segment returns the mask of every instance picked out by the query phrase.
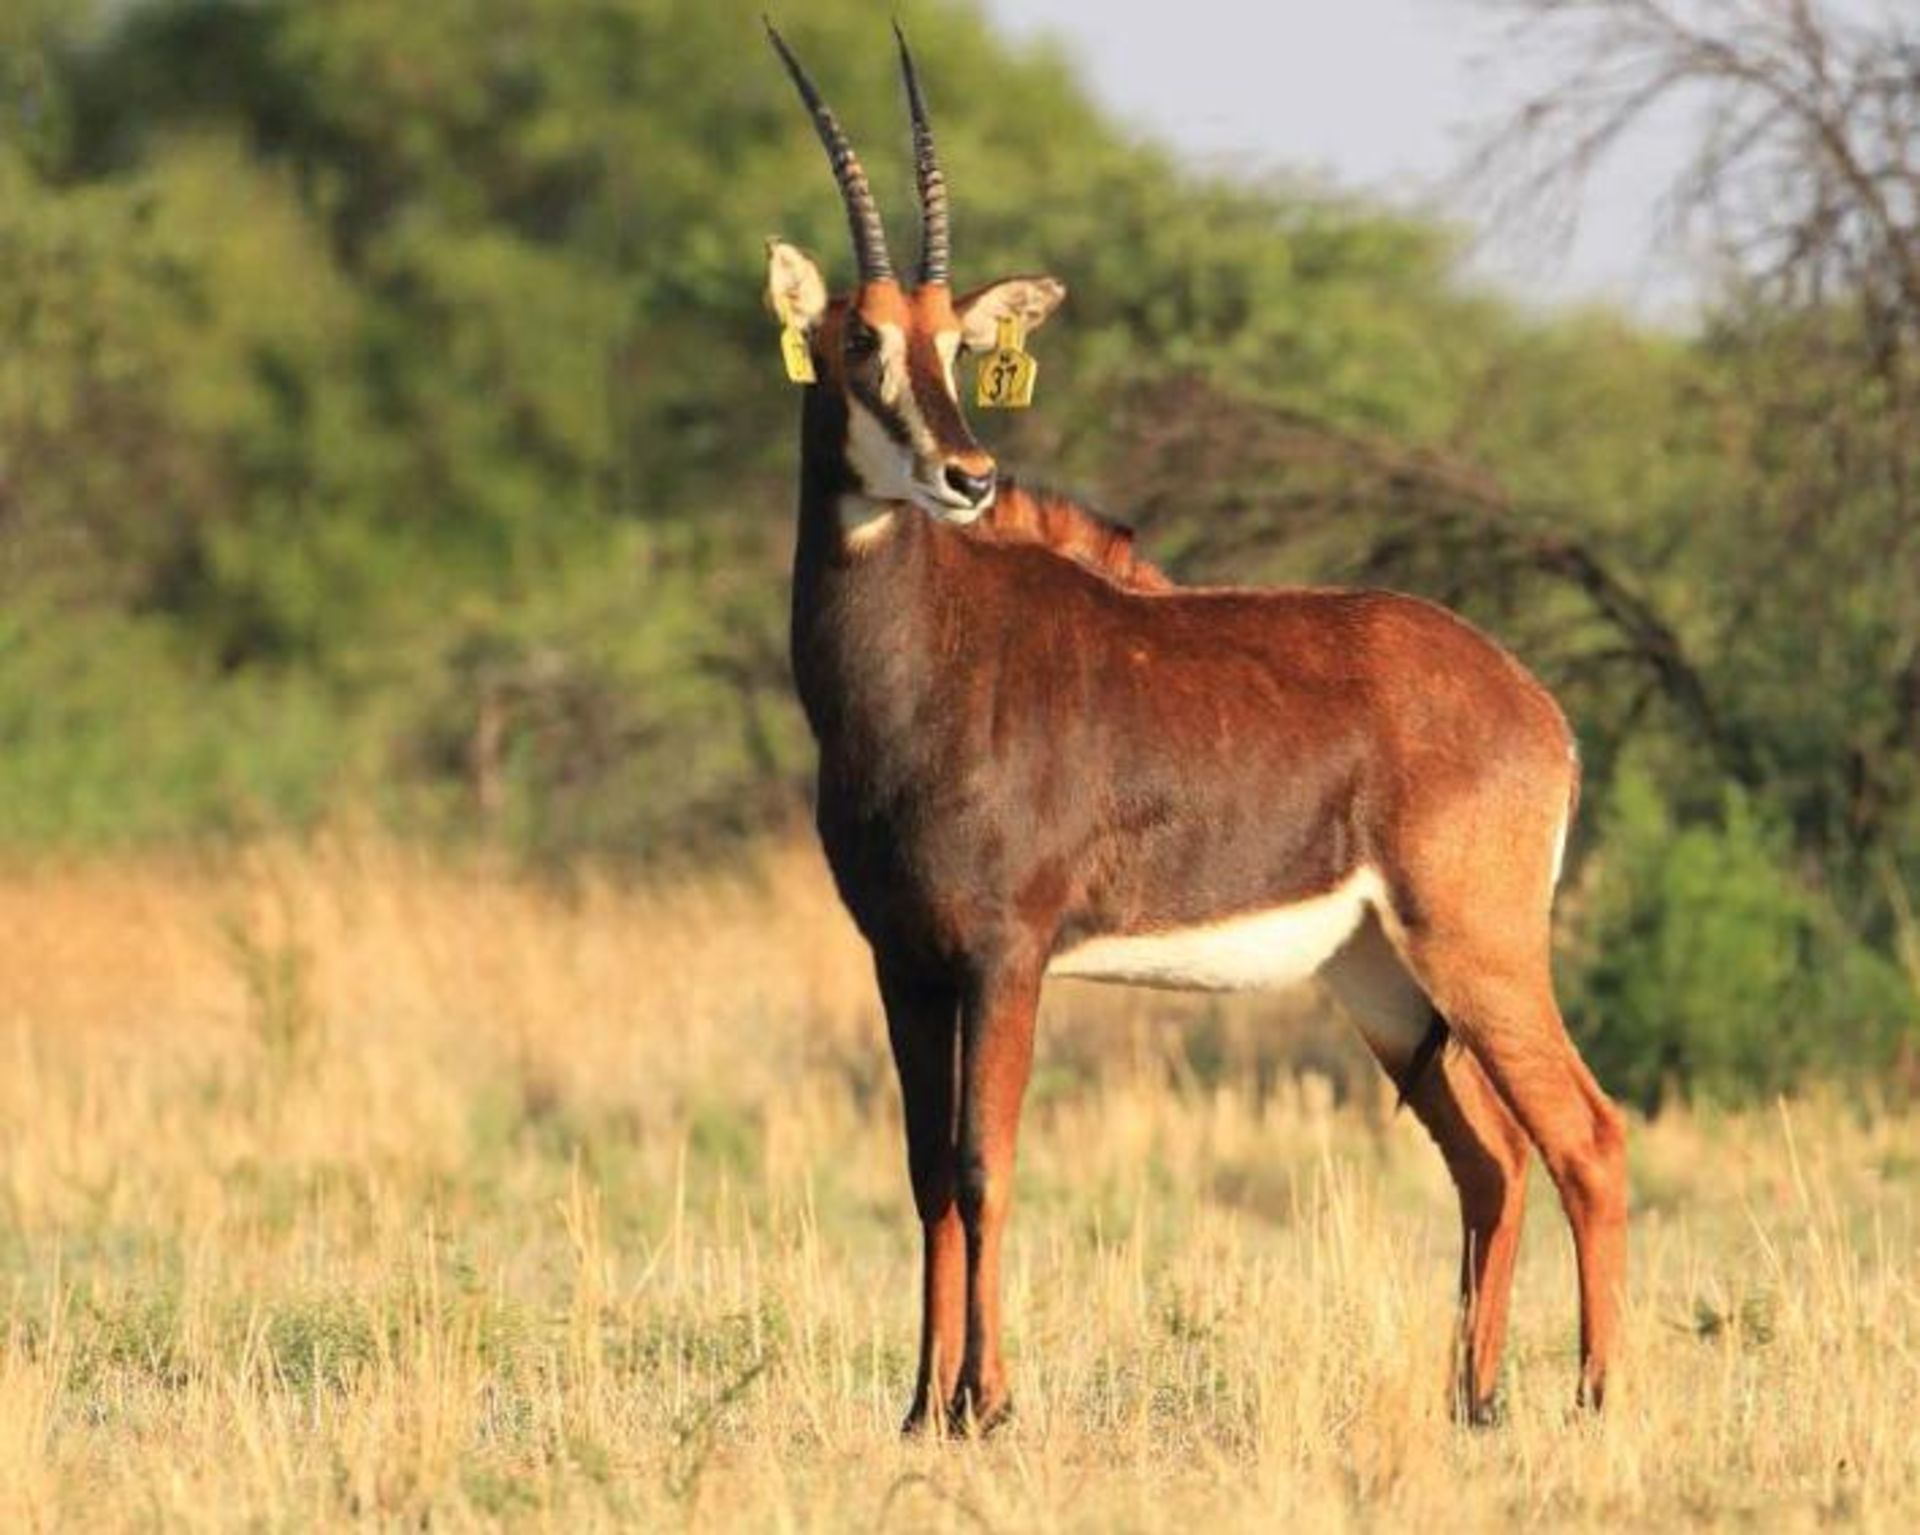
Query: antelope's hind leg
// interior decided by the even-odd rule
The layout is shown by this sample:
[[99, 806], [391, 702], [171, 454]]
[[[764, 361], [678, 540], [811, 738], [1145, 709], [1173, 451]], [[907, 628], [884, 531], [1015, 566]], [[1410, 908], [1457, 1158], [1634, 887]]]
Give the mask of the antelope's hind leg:
[[1544, 918], [1537, 934], [1517, 935], [1494, 926], [1426, 930], [1410, 939], [1410, 962], [1489, 1082], [1538, 1148], [1572, 1229], [1579, 1277], [1581, 1377], [1577, 1401], [1586, 1407], [1601, 1407], [1625, 1287], [1627, 1232], [1625, 1119], [1597, 1083], [1568, 1036], [1553, 993]]
[[1437, 1145], [1458, 1191], [1462, 1230], [1459, 1318], [1455, 1341], [1452, 1405], [1456, 1418], [1477, 1426], [1498, 1421], [1498, 1376], [1523, 1218], [1529, 1149], [1525, 1132], [1487, 1081], [1476, 1060], [1465, 1051], [1422, 1049], [1439, 1015], [1386, 938], [1376, 917], [1371, 916], [1323, 973], [1381, 1065]]
[[882, 960], [877, 967], [891, 1045], [902, 1092], [909, 1165], [914, 1201], [923, 1232], [922, 1328], [915, 1391], [902, 1431], [909, 1434], [940, 1426], [959, 1381], [966, 1337], [967, 1303], [967, 1255], [958, 1197], [958, 1150], [956, 1134], [958, 991], [947, 984]]

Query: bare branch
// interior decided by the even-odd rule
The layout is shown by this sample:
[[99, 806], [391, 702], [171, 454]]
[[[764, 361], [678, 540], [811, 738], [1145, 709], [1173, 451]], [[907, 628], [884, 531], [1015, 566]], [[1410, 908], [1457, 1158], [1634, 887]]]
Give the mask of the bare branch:
[[1666, 103], [1681, 98], [1698, 117], [1698, 145], [1665, 196], [1679, 223], [1702, 222], [1737, 265], [1795, 301], [1842, 292], [1873, 296], [1910, 336], [1920, 331], [1920, 41], [1891, 15], [1880, 28], [1852, 25], [1815, 0], [1505, 0], [1493, 7], [1515, 18], [1513, 45], [1545, 63], [1553, 82], [1489, 134], [1467, 168], [1497, 218], [1566, 219], [1595, 168]]
[[[1183, 564], [1223, 572], [1328, 526], [1362, 515], [1377, 530], [1355, 573], [1364, 581], [1395, 582], [1439, 552], [1463, 584], [1453, 600], [1521, 576], [1546, 576], [1579, 593], [1609, 636], [1605, 650], [1641, 671], [1686, 720], [1694, 737], [1735, 777], [1752, 782], [1752, 765], [1729, 733], [1678, 633], [1598, 549], [1572, 531], [1581, 523], [1564, 508], [1520, 507], [1497, 479], [1472, 463], [1363, 437], [1306, 414], [1232, 400], [1192, 377], [1145, 389], [1131, 411], [1133, 455], [1124, 471], [1143, 527], [1176, 528], [1184, 535]], [[1180, 468], [1198, 457], [1208, 463], [1209, 475], [1198, 480]], [[1204, 505], [1192, 501], [1196, 483], [1209, 486]]]

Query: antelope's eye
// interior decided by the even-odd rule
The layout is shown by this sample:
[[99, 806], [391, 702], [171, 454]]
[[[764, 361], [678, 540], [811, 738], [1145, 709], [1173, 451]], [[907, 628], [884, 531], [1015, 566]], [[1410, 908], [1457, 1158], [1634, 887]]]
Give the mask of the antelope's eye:
[[846, 352], [850, 359], [861, 362], [871, 357], [879, 350], [880, 340], [878, 333], [857, 315], [849, 317], [846, 330]]

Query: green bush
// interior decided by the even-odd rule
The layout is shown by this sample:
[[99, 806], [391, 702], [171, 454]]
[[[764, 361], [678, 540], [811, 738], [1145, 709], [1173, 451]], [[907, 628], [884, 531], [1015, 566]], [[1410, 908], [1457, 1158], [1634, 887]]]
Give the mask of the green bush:
[[1596, 1072], [1610, 1089], [1650, 1111], [1672, 1094], [1730, 1102], [1774, 1094], [1813, 1074], [1858, 1078], [1886, 1065], [1915, 1012], [1915, 1000], [1899, 971], [1846, 927], [1823, 898], [1789, 868], [1787, 836], [1747, 796], [1729, 789], [1714, 815], [1693, 820], [1677, 817], [1646, 774], [1630, 768], [1614, 784], [1577, 924], [1578, 966], [1568, 993], [1571, 1025]]

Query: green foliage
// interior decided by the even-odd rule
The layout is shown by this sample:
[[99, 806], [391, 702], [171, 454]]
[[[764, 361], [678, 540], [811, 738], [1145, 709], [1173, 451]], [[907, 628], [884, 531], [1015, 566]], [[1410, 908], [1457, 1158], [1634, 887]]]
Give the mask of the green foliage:
[[1778, 1092], [1813, 1074], [1861, 1078], [1885, 1065], [1903, 1031], [1915, 1026], [1916, 998], [1893, 965], [1858, 941], [1819, 897], [1790, 872], [1788, 840], [1744, 794], [1729, 789], [1717, 815], [1679, 824], [1649, 777], [1630, 769], [1615, 783], [1581, 937], [1585, 954], [1568, 1002], [1573, 1027], [1596, 1072], [1611, 1089], [1651, 1109], [1676, 1090], [1733, 1102]]
[[[29, 0], [0, 17], [0, 845], [90, 845], [236, 835], [370, 813], [411, 836], [492, 839], [536, 860], [705, 850], [791, 818], [808, 794], [810, 755], [785, 675], [784, 604], [795, 408], [760, 300], [762, 238], [778, 230], [848, 272], [842, 216], [826, 168], [746, 0], [157, 0], [108, 6]], [[1699, 339], [1652, 336], [1604, 313], [1531, 320], [1455, 282], [1451, 232], [1299, 184], [1197, 176], [1097, 111], [1054, 50], [1004, 43], [969, 0], [909, 5], [955, 192], [961, 283], [1044, 265], [1069, 281], [1071, 303], [1046, 336], [1043, 410], [979, 424], [996, 450], [1127, 514], [1138, 484], [1118, 422], [1155, 381], [1194, 380], [1281, 423], [1298, 413], [1421, 458], [1444, 451], [1502, 487], [1537, 540], [1574, 540], [1609, 564], [1714, 705], [1712, 740], [1619, 660], [1619, 624], [1588, 594], [1429, 527], [1404, 540], [1394, 580], [1467, 607], [1541, 667], [1578, 720], [1604, 834], [1581, 1011], [1614, 1080], [1649, 1099], [1672, 1077], [1715, 1093], [1767, 1090], [1802, 1070], [1880, 1059], [1899, 1012], [1887, 965], [1920, 849], [1920, 616], [1900, 556], [1908, 515], [1893, 372], [1861, 368], [1847, 317], [1733, 310]], [[859, 143], [904, 248], [913, 238], [900, 86], [883, 19], [854, 0], [816, 0], [788, 27]], [[1242, 538], [1229, 578], [1372, 579], [1382, 524], [1365, 496], [1333, 483], [1339, 517], [1302, 535], [1280, 518]], [[1209, 457], [1219, 513], [1177, 512], [1152, 529], [1154, 553], [1180, 570], [1218, 517], [1244, 517], [1271, 485], [1226, 483]], [[1614, 764], [1631, 756], [1645, 774], [1614, 792]]]
[[[780, 633], [793, 412], [759, 300], [761, 237], [782, 227], [844, 270], [842, 218], [825, 167], [746, 3], [690, 10], [663, 0], [437, 0], [412, 6], [157, 0], [88, 19], [57, 7], [30, 13], [5, 99], [32, 102], [37, 131], [0, 139], [0, 581], [17, 624], [0, 656], [0, 713], [8, 718], [3, 835], [85, 841], [242, 830], [371, 805], [409, 829], [496, 835], [544, 858], [590, 849], [642, 854], [757, 828], [791, 812], [808, 778], [803, 734], [786, 692]], [[1050, 53], [998, 44], [969, 6], [927, 5], [908, 18], [936, 74], [944, 152], [959, 194], [962, 278], [1051, 263], [1080, 295], [1049, 347], [1047, 420], [1011, 429], [1007, 449], [1096, 483], [1108, 462], [1113, 398], [1150, 373], [1198, 370], [1256, 393], [1403, 430], [1431, 428], [1461, 366], [1443, 337], [1480, 310], [1445, 286], [1446, 239], [1427, 227], [1294, 191], [1197, 180], [1102, 121]], [[840, 0], [793, 21], [896, 209], [906, 211], [905, 136], [892, 52], [868, 9]]]
[[311, 824], [326, 810], [333, 785], [349, 767], [337, 703], [315, 679], [297, 674], [270, 677], [253, 671], [224, 679], [183, 646], [177, 631], [152, 617], [105, 611], [60, 612], [25, 602], [0, 610], [0, 841], [11, 846], [116, 844], [177, 839], [187, 829], [224, 835]]

